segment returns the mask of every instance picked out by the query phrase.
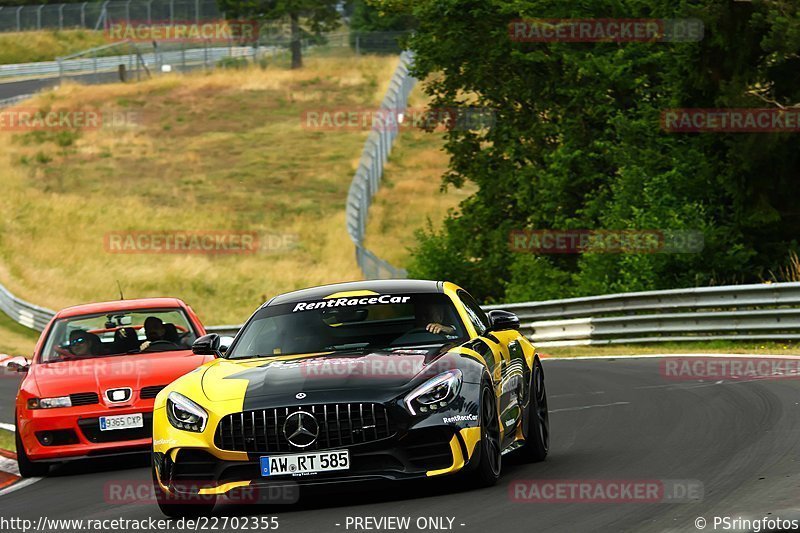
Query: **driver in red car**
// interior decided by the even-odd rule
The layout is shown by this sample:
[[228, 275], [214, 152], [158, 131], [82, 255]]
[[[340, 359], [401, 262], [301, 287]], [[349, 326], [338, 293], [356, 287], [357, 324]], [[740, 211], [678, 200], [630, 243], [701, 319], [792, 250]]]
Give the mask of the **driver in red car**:
[[161, 340], [166, 340], [166, 329], [163, 322], [160, 318], [153, 316], [148, 316], [144, 322], [146, 341], [142, 343], [140, 350], [145, 351], [153, 342]]
[[100, 346], [100, 342], [96, 335], [82, 330], [75, 330], [70, 333], [68, 347], [69, 352], [76, 357], [87, 357], [95, 355], [100, 355], [102, 351]]

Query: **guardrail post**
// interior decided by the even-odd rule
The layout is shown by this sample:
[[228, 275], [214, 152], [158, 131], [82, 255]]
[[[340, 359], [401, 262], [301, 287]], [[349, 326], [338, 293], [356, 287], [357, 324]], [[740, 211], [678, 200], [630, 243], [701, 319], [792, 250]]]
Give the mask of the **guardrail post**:
[[21, 12], [24, 6], [21, 6], [17, 9], [16, 14], [16, 26], [17, 32], [21, 32]]
[[81, 10], [80, 14], [81, 22], [81, 26], [82, 28], [86, 28], [86, 9], [88, 2], [85, 2], [81, 4]]
[[44, 5], [40, 5], [37, 9], [37, 29], [40, 30], [42, 29], [42, 16], [41, 16]]
[[60, 4], [59, 7], [59, 30], [63, 30], [63, 12], [65, 5], [66, 4]]

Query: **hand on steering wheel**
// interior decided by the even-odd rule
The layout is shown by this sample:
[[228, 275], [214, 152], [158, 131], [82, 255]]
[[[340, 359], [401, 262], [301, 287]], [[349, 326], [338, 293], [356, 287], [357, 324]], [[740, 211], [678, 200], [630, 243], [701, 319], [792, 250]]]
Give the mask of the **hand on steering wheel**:
[[425, 328], [425, 330], [431, 333], [445, 335], [454, 333], [455, 329], [451, 326], [447, 326], [434, 322], [428, 324]]

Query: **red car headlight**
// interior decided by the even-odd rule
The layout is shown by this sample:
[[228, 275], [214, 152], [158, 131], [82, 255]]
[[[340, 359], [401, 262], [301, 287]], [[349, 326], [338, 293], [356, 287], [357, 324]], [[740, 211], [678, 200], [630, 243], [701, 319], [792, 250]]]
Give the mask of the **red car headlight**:
[[64, 407], [71, 407], [72, 405], [71, 400], [69, 396], [61, 396], [63, 397], [40, 398], [34, 398], [28, 399], [27, 404], [28, 409], [44, 409]]

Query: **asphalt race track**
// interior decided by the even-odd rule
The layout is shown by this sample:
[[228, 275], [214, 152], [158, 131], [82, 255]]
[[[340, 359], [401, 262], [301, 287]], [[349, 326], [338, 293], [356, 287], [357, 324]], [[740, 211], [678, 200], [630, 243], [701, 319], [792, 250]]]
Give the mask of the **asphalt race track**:
[[[695, 520], [701, 516], [708, 520], [706, 531], [713, 531], [712, 516], [799, 518], [800, 487], [800, 380], [776, 379], [753, 381], [669, 381], [660, 375], [658, 359], [605, 359], [601, 360], [545, 361], [553, 437], [549, 459], [541, 464], [520, 464], [510, 454], [504, 457], [504, 476], [495, 488], [467, 492], [451, 481], [376, 486], [305, 492], [300, 504], [276, 506], [218, 505], [214, 513], [220, 516], [276, 515], [282, 532], [347, 532], [347, 517], [410, 516], [412, 527], [406, 531], [420, 531], [414, 524], [418, 517], [454, 517], [452, 530], [468, 533], [554, 531], [696, 531]], [[150, 483], [147, 457], [72, 463], [52, 470], [50, 477], [0, 497], [0, 516], [30, 518], [131, 518], [162, 517], [155, 505], [107, 502], [108, 484], [134, 482]], [[509, 487], [515, 480], [698, 480], [704, 487], [701, 501], [690, 503], [538, 503], [511, 501]], [[7, 375], [0, 382], [2, 422], [8, 422], [16, 379]]]

